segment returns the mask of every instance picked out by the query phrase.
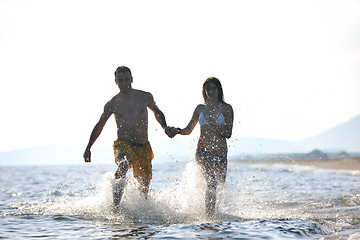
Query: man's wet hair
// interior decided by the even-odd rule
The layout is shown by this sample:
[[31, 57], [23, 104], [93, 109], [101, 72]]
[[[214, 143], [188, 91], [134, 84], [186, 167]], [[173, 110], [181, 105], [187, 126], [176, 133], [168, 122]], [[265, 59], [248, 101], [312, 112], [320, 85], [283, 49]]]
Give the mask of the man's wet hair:
[[118, 73], [122, 73], [129, 72], [130, 74], [130, 76], [132, 76], [131, 72], [129, 68], [125, 66], [121, 66], [117, 68], [114, 74], [115, 74], [115, 78], [117, 74]]

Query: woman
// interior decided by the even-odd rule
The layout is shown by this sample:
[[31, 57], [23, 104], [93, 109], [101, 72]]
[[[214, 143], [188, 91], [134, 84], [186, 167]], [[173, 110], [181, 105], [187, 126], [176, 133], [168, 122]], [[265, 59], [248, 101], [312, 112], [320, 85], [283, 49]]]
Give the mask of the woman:
[[205, 200], [205, 204], [207, 216], [213, 217], [215, 213], [216, 195], [216, 190], [218, 183], [222, 184], [225, 182], [227, 169], [227, 152], [228, 152], [226, 139], [231, 137], [233, 124], [233, 110], [231, 105], [224, 102], [222, 86], [219, 80], [214, 77], [210, 77], [203, 84], [202, 92], [204, 100], [204, 104], [199, 104], [195, 109], [192, 117], [186, 128], [182, 129], [178, 128], [178, 133], [182, 135], [189, 135], [193, 130], [198, 121], [200, 125], [200, 135], [195, 156], [197, 164], [199, 165], [204, 175], [207, 184]]

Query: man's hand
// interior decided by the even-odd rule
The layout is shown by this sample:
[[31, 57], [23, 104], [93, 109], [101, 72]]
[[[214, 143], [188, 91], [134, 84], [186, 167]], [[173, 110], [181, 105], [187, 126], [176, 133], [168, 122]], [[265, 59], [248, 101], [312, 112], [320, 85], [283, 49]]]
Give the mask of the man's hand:
[[178, 134], [178, 129], [174, 127], [168, 127], [165, 129], [165, 133], [169, 136], [168, 137], [172, 138], [176, 135]]
[[83, 155], [85, 162], [91, 162], [91, 153], [90, 149], [86, 149]]

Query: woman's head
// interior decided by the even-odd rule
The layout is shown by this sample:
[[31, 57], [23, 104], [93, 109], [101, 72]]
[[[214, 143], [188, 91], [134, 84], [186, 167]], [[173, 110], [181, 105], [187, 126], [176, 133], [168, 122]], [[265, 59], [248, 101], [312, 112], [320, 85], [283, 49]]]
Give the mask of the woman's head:
[[205, 104], [208, 102], [209, 98], [216, 97], [216, 96], [212, 94], [216, 94], [219, 102], [224, 103], [223, 90], [220, 82], [217, 78], [213, 77], [209, 77], [204, 83], [203, 85], [202, 92]]

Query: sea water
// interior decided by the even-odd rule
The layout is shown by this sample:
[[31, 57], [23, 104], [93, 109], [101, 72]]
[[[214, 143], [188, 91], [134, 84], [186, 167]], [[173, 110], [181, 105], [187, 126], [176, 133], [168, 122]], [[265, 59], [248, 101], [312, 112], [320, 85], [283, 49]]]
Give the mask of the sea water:
[[153, 177], [147, 201], [139, 194], [137, 182], [132, 178], [132, 172], [130, 168], [120, 210], [114, 212], [112, 205], [112, 188], [116, 166], [91, 164], [59, 166], [0, 166], [0, 239], [183, 239], [360, 239], [360, 171], [325, 170], [302, 166], [255, 164], [246, 164], [241, 162], [229, 161], [226, 184], [218, 190], [216, 215], [214, 219], [207, 219], [204, 207], [205, 184], [202, 176], [193, 160], [185, 162], [153, 163]]

